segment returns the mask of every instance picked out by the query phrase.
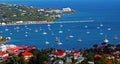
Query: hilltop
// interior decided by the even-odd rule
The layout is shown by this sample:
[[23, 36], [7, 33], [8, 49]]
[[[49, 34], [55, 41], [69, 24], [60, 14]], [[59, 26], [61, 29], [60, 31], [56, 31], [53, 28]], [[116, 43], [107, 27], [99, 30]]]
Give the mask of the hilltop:
[[[67, 14], [76, 12], [74, 11], [70, 8], [64, 8], [60, 10], [60, 9], [45, 8], [35, 8], [31, 6], [19, 5], [21, 6], [16, 5], [6, 4], [0, 4], [0, 19], [1, 25], [3, 23], [4, 24], [8, 24], [23, 23], [33, 23], [33, 21], [43, 21], [50, 22], [55, 20], [56, 19], [61, 18], [61, 15], [59, 14], [66, 14], [67, 12]], [[30, 21], [28, 22], [25, 21]]]

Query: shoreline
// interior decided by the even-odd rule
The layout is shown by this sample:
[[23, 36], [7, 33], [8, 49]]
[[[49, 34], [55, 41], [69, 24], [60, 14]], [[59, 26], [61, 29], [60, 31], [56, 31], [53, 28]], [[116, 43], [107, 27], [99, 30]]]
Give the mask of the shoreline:
[[83, 23], [90, 22], [94, 22], [96, 20], [81, 20], [79, 21], [59, 21], [55, 22], [57, 21], [50, 22], [46, 22], [36, 23], [24, 24], [12, 24], [0, 25], [1, 26], [8, 26], [21, 25], [33, 25], [46, 24], [51, 24], [64, 23]]

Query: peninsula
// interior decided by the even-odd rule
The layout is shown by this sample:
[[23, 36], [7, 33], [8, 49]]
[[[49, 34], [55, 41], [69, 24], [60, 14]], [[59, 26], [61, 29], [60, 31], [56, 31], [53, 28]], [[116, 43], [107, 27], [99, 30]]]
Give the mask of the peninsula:
[[6, 4], [4, 3], [5, 4], [0, 4], [0, 23], [1, 25], [12, 24], [37, 24], [51, 22], [57, 19], [61, 18], [61, 14], [66, 14], [75, 13], [75, 10], [70, 9], [72, 8], [66, 7], [68, 8], [59, 9], [45, 8], [35, 8], [31, 6], [19, 5]]

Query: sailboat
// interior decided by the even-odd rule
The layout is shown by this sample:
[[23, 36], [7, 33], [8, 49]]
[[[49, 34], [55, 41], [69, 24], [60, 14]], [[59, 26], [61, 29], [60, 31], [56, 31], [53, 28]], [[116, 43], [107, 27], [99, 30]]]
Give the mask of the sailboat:
[[72, 38], [75, 36], [71, 35], [68, 37]]
[[80, 38], [76, 41], [78, 42], [82, 42], [82, 39]]
[[37, 28], [36, 30], [35, 28], [35, 32], [38, 32]]
[[102, 25], [104, 24], [100, 24], [100, 27], [104, 26]]
[[58, 37], [56, 37], [55, 40], [55, 42], [59, 42], [60, 41]]
[[106, 37], [104, 41], [106, 43], [108, 43], [109, 41]]
[[48, 40], [47, 42], [46, 40], [45, 44], [49, 44]]
[[59, 33], [63, 33], [63, 31], [61, 30], [59, 30]]
[[114, 37], [114, 40], [118, 40], [118, 36], [116, 34]]
[[59, 45], [60, 45], [64, 44], [61, 42], [56, 43]]
[[105, 37], [104, 42], [107, 43], [110, 41], [108, 40], [106, 34]]
[[69, 39], [69, 37], [64, 38], [68, 41]]

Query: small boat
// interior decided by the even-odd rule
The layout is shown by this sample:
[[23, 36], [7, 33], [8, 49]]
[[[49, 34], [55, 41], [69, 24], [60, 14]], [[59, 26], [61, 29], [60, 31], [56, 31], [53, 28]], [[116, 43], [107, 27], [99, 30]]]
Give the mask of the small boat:
[[118, 36], [116, 34], [114, 37], [114, 40], [118, 40]]
[[87, 30], [86, 34], [90, 34], [89, 30], [88, 32]]
[[13, 33], [10, 33], [11, 36]]
[[48, 26], [48, 30], [51, 30], [50, 26], [49, 28]]
[[49, 44], [48, 40], [47, 42], [46, 40], [45, 44]]
[[55, 42], [60, 42], [59, 38], [57, 36], [55, 39]]
[[62, 23], [60, 26], [61, 27], [63, 27]]
[[82, 39], [79, 38], [77, 41], [78, 42], [82, 42]]
[[36, 32], [38, 32], [37, 28], [35, 31]]
[[85, 24], [85, 28], [88, 28], [87, 24], [86, 26]]
[[46, 26], [50, 27], [52, 25], [49, 24]]
[[29, 36], [27, 35], [26, 33], [25, 37]]
[[108, 28], [106, 29], [110, 31], [111, 29], [112, 28]]
[[41, 33], [44, 34], [44, 35], [48, 33], [46, 32]]
[[60, 45], [64, 44], [61, 42], [56, 43], [59, 45]]
[[97, 29], [100, 29], [100, 27], [97, 27]]
[[5, 31], [9, 31], [10, 30], [6, 28]]
[[104, 41], [106, 43], [108, 43], [109, 41], [106, 37]]
[[71, 35], [68, 37], [72, 38], [75, 36]]
[[89, 30], [87, 28], [87, 30], [86, 34], [90, 34]]
[[103, 25], [104, 24], [100, 24], [101, 28]]
[[62, 29], [61, 31], [60, 29], [59, 33], [63, 33]]
[[105, 34], [101, 32], [100, 35], [101, 35]]
[[69, 39], [69, 37], [64, 38], [68, 41]]
[[6, 37], [6, 39], [11, 40], [11, 37]]

